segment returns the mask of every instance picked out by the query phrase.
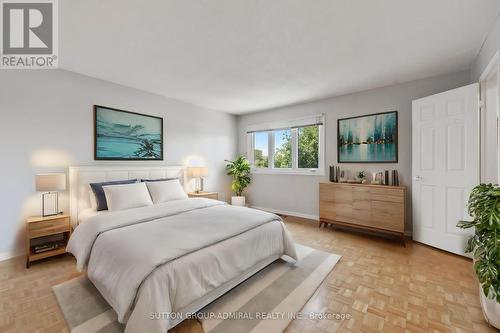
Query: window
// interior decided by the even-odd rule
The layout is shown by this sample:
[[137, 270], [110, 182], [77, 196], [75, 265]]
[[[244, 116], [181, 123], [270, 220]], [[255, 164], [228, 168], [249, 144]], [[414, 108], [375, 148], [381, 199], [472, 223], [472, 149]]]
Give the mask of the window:
[[318, 124], [313, 126], [306, 126], [298, 128], [298, 168], [318, 168], [319, 164], [319, 128]]
[[285, 130], [277, 130], [273, 132], [274, 140], [274, 168], [292, 168], [292, 156], [291, 133], [291, 129], [287, 129]]
[[324, 145], [323, 115], [289, 121], [249, 126], [248, 133], [248, 151], [254, 152], [249, 157], [254, 173], [274, 173], [297, 174], [313, 174], [320, 175], [324, 174], [324, 154], [322, 150]]
[[253, 159], [254, 157], [253, 163], [254, 167], [261, 168], [268, 168], [268, 132], [255, 132], [254, 135], [254, 154]]

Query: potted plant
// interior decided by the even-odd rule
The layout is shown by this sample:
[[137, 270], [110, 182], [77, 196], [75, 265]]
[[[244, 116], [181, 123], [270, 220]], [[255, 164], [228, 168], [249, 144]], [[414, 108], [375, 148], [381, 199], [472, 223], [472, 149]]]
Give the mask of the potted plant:
[[481, 303], [484, 315], [489, 324], [500, 329], [500, 185], [482, 184], [473, 189], [470, 196], [468, 204], [468, 209], [469, 215], [474, 219], [471, 221], [460, 221], [457, 226], [464, 229], [474, 227], [475, 231], [468, 241], [465, 251], [467, 253], [473, 253], [474, 259], [474, 269], [479, 280]]
[[240, 156], [233, 161], [226, 160], [227, 163], [226, 168], [227, 175], [229, 175], [233, 178], [231, 186], [233, 193], [234, 191], [235, 196], [232, 196], [231, 204], [237, 206], [245, 206], [245, 198], [242, 194], [243, 190], [250, 184], [251, 180], [250, 174], [251, 168], [250, 164], [244, 156]]
[[364, 171], [358, 171], [357, 174], [357, 178], [360, 179], [361, 183], [365, 183], [366, 181], [366, 172]]

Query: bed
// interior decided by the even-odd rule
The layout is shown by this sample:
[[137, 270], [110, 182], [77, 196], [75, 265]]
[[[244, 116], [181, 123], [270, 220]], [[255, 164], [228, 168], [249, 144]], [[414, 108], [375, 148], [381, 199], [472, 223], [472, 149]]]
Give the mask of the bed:
[[88, 277], [115, 311], [119, 322], [126, 324], [125, 332], [165, 332], [179, 323], [192, 313], [199, 310], [274, 261], [283, 258], [292, 262], [296, 259], [294, 244], [281, 219], [273, 214], [243, 207], [234, 207], [219, 201], [202, 198], [175, 200], [151, 206], [92, 214], [89, 210], [88, 184], [92, 182], [130, 179], [176, 177], [187, 187], [184, 168], [180, 166], [163, 167], [70, 167], [70, 213], [73, 221], [78, 221], [68, 245], [68, 251], [76, 257], [78, 270], [86, 270]]

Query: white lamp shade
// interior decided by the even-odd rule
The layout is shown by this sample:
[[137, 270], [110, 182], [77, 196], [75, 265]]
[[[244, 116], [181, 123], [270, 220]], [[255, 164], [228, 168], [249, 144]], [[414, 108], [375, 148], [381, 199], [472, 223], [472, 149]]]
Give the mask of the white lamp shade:
[[208, 168], [206, 167], [190, 167], [189, 169], [189, 173], [192, 178], [197, 178], [204, 177], [208, 176]]
[[52, 173], [48, 174], [40, 174], [36, 175], [36, 191], [42, 192], [53, 191], [64, 191], [66, 188], [66, 175], [63, 173]]

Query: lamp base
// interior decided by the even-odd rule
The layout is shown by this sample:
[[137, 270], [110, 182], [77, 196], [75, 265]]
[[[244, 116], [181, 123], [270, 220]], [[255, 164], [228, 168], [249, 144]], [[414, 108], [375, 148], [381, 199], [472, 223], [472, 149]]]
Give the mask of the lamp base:
[[49, 216], [58, 215], [59, 214], [58, 205], [58, 192], [50, 192], [42, 194], [42, 216], [45, 217]]
[[203, 192], [203, 188], [204, 186], [203, 181], [203, 177], [202, 179], [201, 177], [196, 179], [195, 190], [194, 192], [197, 193]]

